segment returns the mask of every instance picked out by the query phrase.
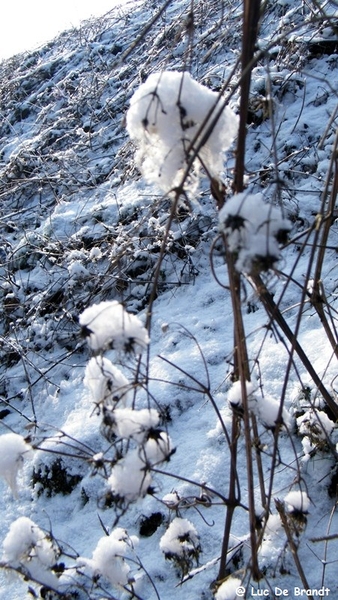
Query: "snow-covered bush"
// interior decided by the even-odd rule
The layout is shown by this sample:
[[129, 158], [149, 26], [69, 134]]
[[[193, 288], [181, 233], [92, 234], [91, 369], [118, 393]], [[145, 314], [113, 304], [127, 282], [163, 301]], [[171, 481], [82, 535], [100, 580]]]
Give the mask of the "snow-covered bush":
[[236, 256], [236, 269], [240, 272], [249, 273], [253, 270], [264, 271], [272, 268], [279, 258], [280, 254], [280, 244], [285, 242], [287, 233], [291, 228], [291, 224], [283, 215], [282, 211], [279, 207], [268, 204], [264, 201], [262, 194], [249, 194], [244, 192], [235, 195], [225, 203], [219, 214], [220, 230], [226, 237], [229, 250]]
[[20, 434], [8, 433], [0, 436], [0, 476], [4, 478], [11, 489], [14, 496], [17, 497], [17, 476], [19, 471], [23, 464], [24, 457], [31, 449], [31, 447]]
[[[223, 170], [224, 160], [224, 153], [230, 146], [237, 132], [238, 119], [234, 112], [224, 104], [224, 100], [216, 93], [195, 81], [188, 72], [164, 71], [151, 74], [132, 96], [127, 114], [127, 129], [130, 136], [137, 146], [136, 161], [143, 175], [148, 182], [156, 183], [165, 193], [179, 186], [184, 172], [189, 165], [189, 184], [192, 190], [196, 190], [201, 163], [212, 177], [219, 178]], [[220, 113], [217, 123], [213, 123], [215, 111]], [[193, 158], [193, 171], [190, 163]]]
[[[152, 480], [151, 469], [160, 463], [168, 460], [173, 452], [171, 441], [167, 433], [159, 427], [160, 415], [156, 409], [137, 409], [134, 398], [132, 403], [129, 399], [132, 385], [122, 372], [102, 353], [109, 348], [130, 354], [130, 350], [143, 349], [149, 342], [148, 333], [138, 318], [126, 312], [122, 306], [116, 302], [103, 302], [86, 309], [80, 317], [80, 323], [85, 330], [89, 346], [97, 354], [89, 360], [85, 370], [84, 383], [89, 390], [95, 403], [103, 413], [102, 430], [105, 436], [116, 449], [115, 455], [110, 464], [110, 471], [107, 475], [107, 496], [110, 502], [121, 505], [127, 504], [145, 496], [151, 489]], [[98, 453], [92, 459], [93, 465], [104, 465], [103, 453]]]
[[198, 561], [201, 548], [197, 531], [194, 525], [188, 519], [176, 517], [169, 526], [167, 530], [160, 540], [160, 548], [164, 554], [166, 559], [172, 561], [179, 570], [182, 576], [188, 573], [194, 563]]

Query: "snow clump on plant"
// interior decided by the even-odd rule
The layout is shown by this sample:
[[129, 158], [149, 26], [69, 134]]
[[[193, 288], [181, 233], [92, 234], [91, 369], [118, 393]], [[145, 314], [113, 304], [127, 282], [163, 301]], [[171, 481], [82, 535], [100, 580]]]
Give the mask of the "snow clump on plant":
[[50, 570], [56, 562], [60, 552], [48, 535], [42, 530], [30, 519], [26, 517], [20, 517], [11, 524], [9, 531], [3, 542], [3, 546], [4, 554], [3, 559], [10, 567], [19, 569], [23, 568], [25, 573], [27, 573], [30, 579], [35, 580], [41, 584], [57, 589], [58, 585], [58, 578]]
[[31, 450], [31, 446], [27, 444], [25, 440], [21, 435], [14, 433], [8, 433], [0, 436], [0, 476], [4, 478], [10, 487], [12, 492], [15, 497], [17, 496], [17, 478], [18, 472], [23, 465], [24, 455]]
[[310, 500], [306, 492], [297, 490], [299, 491], [291, 491], [285, 496], [284, 501], [287, 505], [288, 512], [293, 513], [298, 513], [307, 514], [310, 504]]
[[88, 559], [84, 557], [78, 557], [77, 562], [78, 568], [86, 567], [90, 570], [94, 577], [103, 576], [112, 585], [116, 587], [121, 587], [126, 585], [134, 579], [130, 577], [130, 567], [125, 558], [131, 555], [132, 551], [139, 541], [137, 536], [129, 536], [126, 530], [122, 528], [116, 528], [107, 536], [100, 538], [92, 555], [92, 559]]
[[[151, 183], [155, 183], [165, 192], [179, 186], [184, 172], [192, 159], [194, 172], [189, 181], [191, 190], [196, 191], [201, 163], [212, 177], [218, 178], [223, 170], [224, 160], [224, 153], [230, 146], [237, 132], [238, 121], [237, 117], [230, 107], [226, 106], [220, 95], [195, 81], [188, 72], [165, 71], [160, 73], [153, 73], [136, 91], [132, 97], [127, 115], [127, 131], [137, 147], [136, 162], [146, 180]], [[216, 125], [212, 124], [216, 112], [219, 116]], [[193, 152], [201, 145], [195, 158]]]
[[287, 233], [291, 228], [290, 222], [284, 217], [280, 208], [266, 203], [263, 198], [262, 194], [253, 194], [241, 193], [235, 195], [225, 203], [219, 214], [220, 229], [226, 237], [229, 250], [236, 255], [236, 271], [250, 274], [254, 270], [263, 271], [273, 267], [279, 258], [280, 252], [279, 247], [281, 243], [285, 242]]
[[128, 399], [129, 381], [119, 369], [106, 357], [97, 356], [91, 358], [87, 365], [85, 370], [84, 383], [90, 392], [96, 404], [114, 405], [118, 404], [125, 406]]
[[221, 584], [217, 591], [215, 595], [215, 600], [235, 600], [241, 596], [237, 596], [237, 591], [241, 586], [241, 580], [237, 578], [233, 577], [229, 577], [228, 579]]
[[[115, 498], [132, 502], [146, 495], [149, 491], [152, 483], [151, 470], [152, 466], [156, 465], [169, 459], [173, 451], [170, 438], [165, 432], [158, 430], [148, 431], [148, 437], [147, 441], [141, 444], [137, 449], [131, 450], [113, 466], [108, 482], [110, 490]], [[144, 437], [145, 431], [144, 424], [138, 434]], [[132, 433], [130, 429], [128, 433]]]
[[188, 519], [176, 517], [172, 522], [165, 533], [161, 538], [160, 543], [160, 548], [164, 554], [166, 559], [171, 560], [181, 569], [183, 575], [185, 575], [193, 565], [193, 561], [198, 561], [198, 557], [201, 550], [198, 533], [195, 527]]
[[135, 315], [128, 313], [120, 303], [116, 301], [103, 301], [89, 307], [81, 314], [79, 319], [83, 334], [87, 338], [90, 348], [94, 351], [98, 351], [106, 349], [110, 347], [117, 350], [127, 351], [144, 349], [149, 344], [149, 337], [147, 331], [139, 319]]
[[[280, 418], [283, 424], [287, 427], [291, 427], [291, 419], [287, 410], [283, 407], [282, 411], [280, 411], [280, 403], [279, 401], [267, 396], [259, 397], [255, 394], [256, 391], [252, 382], [246, 381], [246, 390], [248, 401], [248, 407], [250, 411], [256, 415], [266, 428], [270, 429], [274, 429], [278, 423]], [[242, 408], [242, 390], [240, 381], [233, 382], [233, 384], [228, 393], [228, 402], [233, 409], [237, 410]]]

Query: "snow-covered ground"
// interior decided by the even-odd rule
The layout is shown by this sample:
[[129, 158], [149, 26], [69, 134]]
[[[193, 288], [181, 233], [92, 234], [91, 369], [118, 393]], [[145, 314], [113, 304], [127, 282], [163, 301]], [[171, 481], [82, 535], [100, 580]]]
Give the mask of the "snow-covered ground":
[[[233, 367], [233, 321], [227, 271], [219, 235], [229, 221], [231, 199], [221, 214], [221, 227], [207, 179], [188, 181], [187, 198], [172, 216], [172, 197], [164, 196], [160, 164], [146, 165], [144, 181], [134, 163], [135, 149], [127, 134], [136, 131], [127, 112], [134, 93], [154, 72], [186, 70], [214, 96], [228, 79], [229, 115], [238, 112], [237, 69], [241, 38], [241, 2], [193, 2], [194, 30], [186, 24], [192, 2], [185, 0], [157, 3], [139, 0], [128, 13], [118, 10], [75, 31], [65, 33], [42, 49], [0, 63], [1, 96], [0, 149], [1, 336], [0, 417], [1, 562], [28, 572], [45, 586], [39, 597], [39, 586], [3, 569], [0, 573], [0, 600], [37, 597], [58, 598], [129, 598], [130, 577], [134, 578], [135, 597], [145, 600], [177, 598], [187, 600], [210, 600], [218, 573], [229, 488], [230, 454], [228, 442], [234, 406], [240, 412], [241, 396], [231, 378]], [[320, 379], [336, 399], [336, 357], [309, 297], [314, 273], [313, 247], [333, 182], [327, 179], [336, 142], [338, 61], [336, 35], [338, 8], [335, 2], [313, 3], [285, 1], [269, 4], [261, 24], [258, 47], [266, 50], [253, 72], [246, 161], [248, 190], [241, 219], [255, 223], [266, 214], [263, 202], [280, 208], [292, 243], [272, 249], [279, 254], [262, 277]], [[251, 581], [246, 455], [244, 434], [239, 436], [237, 469], [242, 503], [236, 508], [231, 533], [230, 581], [217, 592], [217, 600], [236, 599], [236, 589], [243, 584], [247, 597], [307, 596], [278, 509], [281, 501], [309, 587], [329, 598], [337, 599], [336, 430], [334, 419], [297, 356], [289, 363], [289, 342], [273, 328], [248, 279], [243, 277], [243, 311], [252, 380], [248, 390], [250, 407], [258, 418], [259, 448], [266, 490], [270, 483], [275, 430], [274, 424], [282, 398], [284, 405], [272, 493], [271, 511], [259, 553], [262, 580]], [[321, 275], [334, 339], [337, 301], [337, 225], [334, 212]], [[235, 143], [227, 151], [223, 178], [230, 194]], [[237, 266], [246, 270], [253, 239], [250, 227]], [[218, 162], [206, 165], [220, 171], [220, 154], [232, 141], [217, 137]], [[255, 496], [258, 520], [263, 515], [261, 492], [255, 471]], [[176, 154], [170, 175], [174, 179], [183, 155]], [[156, 294], [152, 286], [162, 252]], [[167, 144], [178, 144], [174, 125]], [[259, 232], [267, 236], [267, 224], [261, 221]], [[138, 165], [144, 171], [144, 156], [138, 153]], [[248, 210], [249, 198], [260, 211]]]

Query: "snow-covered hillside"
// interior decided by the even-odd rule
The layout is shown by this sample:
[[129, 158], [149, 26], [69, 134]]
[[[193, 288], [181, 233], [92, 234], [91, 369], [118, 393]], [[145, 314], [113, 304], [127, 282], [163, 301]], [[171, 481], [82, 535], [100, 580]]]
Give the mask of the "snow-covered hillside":
[[[231, 600], [241, 597], [307, 596], [306, 587], [318, 595], [337, 599], [337, 431], [334, 411], [337, 393], [337, 224], [334, 206], [337, 189], [337, 144], [338, 4], [334, 1], [283, 0], [265, 3], [256, 50], [260, 58], [253, 68], [248, 119], [245, 192], [239, 199], [247, 212], [230, 214], [237, 139], [215, 164], [211, 148], [203, 147], [199, 157], [209, 172], [225, 164], [221, 175], [227, 201], [219, 219], [207, 176], [189, 178], [175, 209], [151, 136], [144, 179], [135, 163], [135, 147], [128, 135], [136, 130], [127, 114], [132, 96], [152, 73], [188, 71], [197, 83], [227, 100], [229, 116], [239, 112], [239, 87], [242, 32], [242, 3], [236, 0], [133, 0], [103, 18], [89, 21], [38, 50], [0, 62], [0, 475], [1, 507], [0, 599], [49, 598], [169, 600], [174, 594], [179, 600]], [[242, 307], [251, 378], [245, 391], [234, 379], [234, 320], [223, 242], [225, 235], [241, 269]], [[294, 333], [316, 377], [315, 381], [273, 311], [268, 317], [251, 273], [253, 263], [282, 317]], [[278, 205], [285, 235], [274, 241], [274, 260], [262, 260], [264, 243], [271, 233]], [[233, 509], [225, 584], [217, 583], [226, 519]], [[243, 423], [243, 396], [247, 397], [251, 421], [253, 475], [248, 474], [248, 450]], [[252, 578], [252, 535], [257, 535], [260, 580]], [[156, 94], [177, 93], [177, 79], [169, 77]], [[183, 132], [190, 128], [189, 144], [196, 132], [178, 102]], [[255, 499], [256, 533], [250, 532], [250, 497]], [[229, 147], [233, 135], [217, 137], [217, 151]], [[251, 248], [257, 241], [251, 224], [260, 235], [260, 249], [252, 259]], [[238, 232], [246, 222], [252, 228], [243, 241]], [[185, 104], [197, 102], [196, 115], [203, 109], [192, 93]], [[231, 472], [237, 500], [231, 505]], [[174, 121], [167, 139], [177, 141]]]

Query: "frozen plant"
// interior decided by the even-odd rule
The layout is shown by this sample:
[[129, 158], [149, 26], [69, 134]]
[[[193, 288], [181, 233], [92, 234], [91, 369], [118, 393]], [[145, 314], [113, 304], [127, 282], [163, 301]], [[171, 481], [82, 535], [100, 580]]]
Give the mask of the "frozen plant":
[[235, 600], [243, 595], [237, 595], [237, 591], [239, 588], [244, 589], [241, 585], [241, 580], [237, 578], [233, 577], [229, 577], [227, 580], [222, 583], [215, 594], [215, 600]]
[[325, 450], [328, 446], [327, 441], [333, 430], [335, 424], [327, 415], [324, 411], [314, 409], [310, 409], [302, 415], [298, 417], [296, 421], [298, 429], [300, 435], [304, 436], [302, 440], [302, 444], [306, 459], [316, 450], [319, 449]]
[[[198, 178], [201, 162], [212, 177], [219, 178], [224, 166], [224, 153], [230, 146], [237, 132], [238, 119], [234, 112], [226, 105], [220, 95], [195, 81], [188, 72], [164, 71], [151, 74], [132, 96], [127, 114], [127, 131], [137, 147], [136, 162], [146, 180], [159, 186], [165, 192], [179, 186], [184, 172], [193, 158], [193, 168], [190, 172], [190, 185], [195, 192], [198, 182]], [[220, 113], [216, 124], [208, 131], [215, 116], [215, 111]], [[200, 143], [202, 144], [196, 158], [194, 153]]]
[[80, 556], [77, 560], [77, 566], [81, 569], [86, 566], [95, 578], [102, 576], [114, 587], [123, 587], [133, 582], [133, 578], [130, 574], [131, 569], [126, 560], [127, 557], [132, 555], [134, 548], [138, 542], [137, 536], [129, 536], [126, 530], [122, 528], [116, 528], [107, 536], [100, 538], [92, 555], [92, 559], [88, 559]]
[[198, 534], [196, 528], [188, 519], [176, 517], [169, 526], [167, 530], [160, 540], [160, 548], [164, 554], [166, 559], [171, 560], [180, 569], [182, 576], [186, 575], [193, 565], [194, 561], [198, 562], [198, 558], [201, 551]]
[[125, 406], [128, 400], [129, 381], [117, 367], [113, 365], [109, 359], [99, 356], [91, 358], [87, 365], [85, 370], [84, 383], [92, 395], [94, 402], [98, 405], [102, 403], [107, 406], [119, 404]]
[[12, 433], [8, 433], [0, 436], [0, 476], [2, 476], [10, 487], [14, 496], [17, 497], [17, 478], [18, 472], [23, 465], [24, 455], [28, 453], [31, 449], [31, 447], [20, 434]]
[[30, 519], [26, 517], [20, 517], [11, 524], [9, 531], [3, 542], [3, 548], [4, 552], [3, 559], [7, 565], [18, 570], [22, 569], [25, 574], [29, 574], [29, 578], [41, 584], [57, 589], [58, 585], [58, 579], [51, 569], [56, 563], [59, 554], [59, 550], [48, 534], [42, 530]]
[[220, 231], [226, 236], [229, 251], [235, 254], [236, 260], [235, 266], [237, 271], [249, 274], [254, 270], [263, 271], [273, 267], [279, 258], [280, 252], [279, 247], [286, 239], [287, 233], [291, 228], [290, 222], [284, 217], [280, 208], [266, 203], [263, 198], [262, 194], [253, 194], [241, 193], [235, 195], [225, 203], [219, 214]]
[[97, 352], [109, 348], [125, 351], [140, 351], [148, 345], [149, 341], [148, 333], [138, 317], [132, 314], [128, 313], [120, 303], [116, 301], [103, 301], [86, 308], [79, 318], [79, 322], [82, 327], [82, 332], [92, 350]]

